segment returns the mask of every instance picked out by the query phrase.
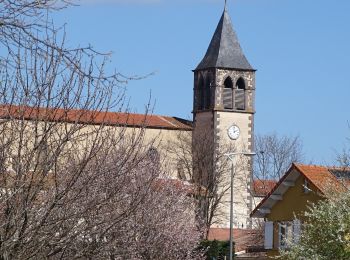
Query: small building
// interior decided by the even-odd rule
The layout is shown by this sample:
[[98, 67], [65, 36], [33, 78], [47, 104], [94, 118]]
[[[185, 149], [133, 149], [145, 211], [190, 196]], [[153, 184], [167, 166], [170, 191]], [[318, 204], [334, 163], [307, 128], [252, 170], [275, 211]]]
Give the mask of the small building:
[[290, 242], [296, 242], [299, 240], [301, 227], [302, 223], [306, 221], [305, 213], [310, 205], [324, 199], [334, 191], [345, 191], [350, 174], [350, 170], [330, 167], [298, 164], [294, 163], [273, 188], [256, 207], [251, 214], [251, 217], [264, 219], [264, 246], [268, 253], [268, 256], [274, 256], [278, 255], [280, 249], [286, 249]]

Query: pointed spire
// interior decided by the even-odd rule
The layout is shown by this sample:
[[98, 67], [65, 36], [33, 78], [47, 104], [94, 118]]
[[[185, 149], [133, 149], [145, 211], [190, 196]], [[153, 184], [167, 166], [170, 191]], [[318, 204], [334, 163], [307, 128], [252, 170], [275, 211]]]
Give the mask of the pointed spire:
[[236, 34], [234, 30], [226, 7], [227, 1], [225, 0], [225, 7], [222, 15], [211, 41], [205, 56], [196, 69], [197, 70], [212, 68], [222, 68], [235, 69], [250, 70], [254, 70], [251, 66], [243, 53]]

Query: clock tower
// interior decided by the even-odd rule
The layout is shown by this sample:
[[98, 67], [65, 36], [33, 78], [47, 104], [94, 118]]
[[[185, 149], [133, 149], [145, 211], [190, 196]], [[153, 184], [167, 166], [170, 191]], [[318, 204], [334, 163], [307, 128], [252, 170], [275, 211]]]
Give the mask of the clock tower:
[[[232, 152], [239, 153], [253, 150], [254, 130], [254, 121], [255, 71], [249, 63], [244, 54], [232, 25], [226, 6], [204, 57], [194, 71], [194, 101], [193, 114], [194, 118], [193, 143], [194, 161], [202, 153], [206, 153], [217, 158], [221, 157], [221, 160], [211, 160], [201, 169], [194, 167], [195, 177], [200, 178], [204, 176], [209, 180], [220, 174], [219, 192], [228, 189], [224, 195], [218, 209], [221, 214], [216, 214], [214, 222], [220, 227], [229, 227], [230, 196], [227, 184], [230, 180], [230, 167], [224, 173], [218, 173], [218, 168], [229, 160], [223, 155], [219, 157], [218, 153]], [[252, 209], [252, 201], [250, 189], [252, 180], [252, 173], [251, 158], [241, 158], [235, 155], [234, 172], [234, 193], [233, 206], [234, 212], [233, 223], [235, 228], [248, 228], [252, 226], [249, 215]], [[201, 142], [206, 142], [205, 149], [198, 151], [195, 146]], [[208, 189], [212, 188], [209, 183], [200, 183], [204, 185], [208, 185]]]

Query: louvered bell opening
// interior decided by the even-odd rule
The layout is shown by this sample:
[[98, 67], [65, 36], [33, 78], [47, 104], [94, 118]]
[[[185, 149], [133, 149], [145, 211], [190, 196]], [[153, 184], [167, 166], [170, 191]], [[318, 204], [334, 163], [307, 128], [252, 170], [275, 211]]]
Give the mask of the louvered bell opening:
[[196, 100], [197, 104], [197, 109], [200, 109], [198, 110], [202, 109], [202, 90], [199, 89], [197, 92]]
[[209, 88], [207, 88], [205, 92], [206, 92], [206, 98], [205, 96], [206, 100], [205, 107], [206, 109], [210, 109], [211, 105], [211, 89]]
[[233, 104], [232, 99], [233, 99], [232, 90], [231, 88], [224, 88], [223, 97], [223, 104], [225, 109], [231, 109], [233, 108]]
[[245, 108], [245, 90], [243, 89], [236, 89], [235, 92], [235, 108], [239, 110], [244, 110]]

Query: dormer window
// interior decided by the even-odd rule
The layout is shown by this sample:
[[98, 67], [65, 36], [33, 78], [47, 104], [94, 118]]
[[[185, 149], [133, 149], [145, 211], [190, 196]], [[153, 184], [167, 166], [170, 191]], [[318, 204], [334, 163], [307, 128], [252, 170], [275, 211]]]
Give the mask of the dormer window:
[[311, 189], [310, 188], [310, 183], [306, 178], [304, 179], [303, 192], [306, 194], [310, 193]]
[[245, 110], [245, 91], [246, 87], [243, 78], [239, 78], [236, 83], [235, 89], [234, 98], [235, 109], [240, 110]]
[[231, 78], [229, 77], [228, 76], [224, 82], [223, 99], [223, 103], [224, 109], [233, 109], [233, 83]]

